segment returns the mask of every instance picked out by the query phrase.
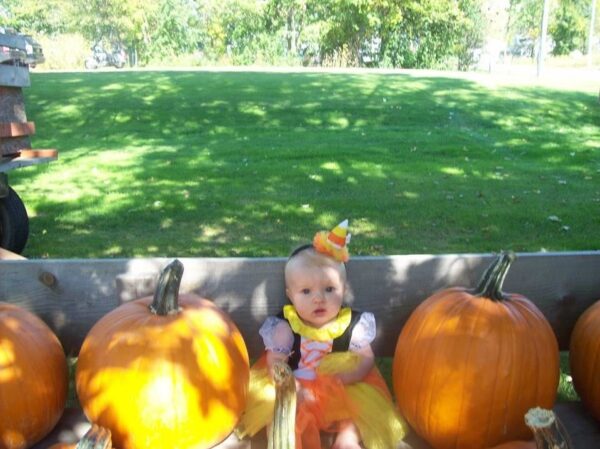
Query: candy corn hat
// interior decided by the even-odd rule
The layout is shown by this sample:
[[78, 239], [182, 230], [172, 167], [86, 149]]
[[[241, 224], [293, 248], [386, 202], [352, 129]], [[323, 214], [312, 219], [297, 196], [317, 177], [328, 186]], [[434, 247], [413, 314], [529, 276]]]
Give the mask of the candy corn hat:
[[340, 262], [345, 262], [349, 260], [349, 255], [347, 245], [350, 241], [351, 235], [348, 231], [348, 221], [347, 219], [343, 221], [330, 231], [321, 231], [316, 233], [313, 240], [313, 245], [316, 250], [332, 257]]

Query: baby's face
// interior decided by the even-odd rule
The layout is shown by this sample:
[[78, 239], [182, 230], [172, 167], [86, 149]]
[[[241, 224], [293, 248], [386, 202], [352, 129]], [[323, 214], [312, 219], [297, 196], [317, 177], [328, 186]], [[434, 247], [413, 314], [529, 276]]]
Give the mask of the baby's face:
[[319, 328], [336, 318], [342, 305], [345, 291], [345, 283], [339, 269], [331, 266], [312, 266], [304, 264], [297, 264], [289, 268], [286, 274], [286, 293], [300, 317], [306, 324]]

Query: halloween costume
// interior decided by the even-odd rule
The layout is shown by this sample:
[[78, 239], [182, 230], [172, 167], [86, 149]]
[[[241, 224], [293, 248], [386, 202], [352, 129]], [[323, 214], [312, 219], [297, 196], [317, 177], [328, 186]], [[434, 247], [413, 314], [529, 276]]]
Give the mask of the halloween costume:
[[[280, 315], [267, 317], [259, 332], [268, 351], [280, 352], [288, 356], [288, 362], [308, 399], [300, 400], [297, 405], [296, 424], [296, 449], [321, 449], [320, 431], [338, 432], [340, 421], [350, 420], [356, 425], [365, 449], [392, 449], [405, 437], [408, 427], [395, 408], [383, 378], [375, 366], [360, 382], [345, 385], [335, 374], [355, 369], [362, 357], [355, 352], [372, 342], [376, 334], [374, 314], [352, 310], [346, 307], [341, 308], [336, 318], [319, 328], [308, 325], [299, 317], [293, 305], [285, 305]], [[267, 367], [266, 352], [251, 369], [247, 406], [236, 431], [239, 437], [252, 436], [272, 422], [275, 397], [275, 388]], [[349, 239], [345, 231], [348, 222], [343, 222], [330, 233], [318, 233], [313, 242], [314, 248], [340, 261], [346, 261], [348, 257], [345, 245]], [[335, 244], [335, 255], [325, 247], [331, 243]]]

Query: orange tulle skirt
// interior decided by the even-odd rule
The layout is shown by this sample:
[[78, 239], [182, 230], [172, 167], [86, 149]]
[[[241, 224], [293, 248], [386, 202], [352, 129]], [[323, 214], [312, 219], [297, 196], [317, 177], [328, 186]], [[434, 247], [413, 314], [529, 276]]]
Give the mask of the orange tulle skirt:
[[[408, 427], [395, 408], [385, 381], [377, 369], [373, 368], [363, 381], [350, 385], [344, 385], [334, 374], [350, 369], [358, 363], [358, 356], [350, 352], [341, 352], [328, 354], [322, 361], [317, 371], [317, 378], [313, 380], [298, 380], [312, 400], [298, 400], [296, 419], [296, 449], [321, 449], [320, 432], [337, 432], [342, 422], [351, 420], [358, 428], [364, 446], [368, 449], [392, 449], [406, 436]], [[246, 409], [236, 430], [239, 437], [252, 436], [272, 422], [275, 396], [275, 389], [267, 369], [264, 355], [251, 368], [249, 394]]]

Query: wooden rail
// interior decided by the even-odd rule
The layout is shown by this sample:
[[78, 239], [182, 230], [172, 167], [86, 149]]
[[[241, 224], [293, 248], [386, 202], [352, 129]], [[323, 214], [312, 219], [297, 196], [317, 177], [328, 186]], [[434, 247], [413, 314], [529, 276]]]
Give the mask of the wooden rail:
[[[152, 293], [158, 272], [170, 259], [37, 260], [0, 260], [0, 300], [15, 303], [36, 313], [54, 329], [69, 354], [75, 355], [88, 330], [103, 315], [123, 302]], [[494, 256], [487, 254], [461, 254], [436, 256], [420, 255], [381, 257], [355, 257], [348, 264], [348, 277], [350, 288], [348, 303], [356, 308], [372, 311], [376, 315], [379, 333], [374, 343], [375, 353], [385, 357], [393, 354], [396, 338], [409, 315], [418, 304], [437, 290], [451, 286], [474, 286]], [[283, 283], [283, 258], [182, 258], [185, 268], [181, 291], [192, 291], [212, 300], [231, 315], [246, 339], [251, 356], [256, 357], [263, 348], [257, 330], [267, 315], [276, 313], [286, 302]], [[509, 272], [504, 285], [504, 290], [524, 294], [537, 305], [552, 325], [562, 349], [568, 349], [569, 337], [576, 320], [582, 312], [600, 297], [600, 251], [591, 252], [519, 254]]]
[[[17, 304], [36, 313], [55, 331], [69, 355], [76, 355], [87, 332], [98, 319], [123, 302], [152, 294], [158, 273], [171, 258], [58, 260], [0, 260], [0, 300]], [[350, 289], [347, 302], [355, 308], [372, 311], [378, 323], [378, 334], [373, 344], [377, 356], [392, 356], [400, 330], [415, 307], [435, 291], [450, 286], [475, 286], [481, 274], [493, 259], [492, 254], [458, 254], [437, 256], [419, 255], [380, 257], [355, 257], [347, 264]], [[180, 258], [185, 267], [181, 291], [192, 291], [212, 300], [231, 315], [245, 338], [251, 357], [257, 357], [263, 349], [257, 330], [267, 315], [274, 314], [286, 303], [283, 282], [284, 258]], [[568, 349], [569, 337], [576, 321], [583, 311], [600, 298], [600, 251], [555, 253], [519, 253], [506, 279], [503, 290], [523, 294], [534, 302], [550, 322], [562, 349]], [[563, 420], [572, 421], [570, 427], [582, 426], [581, 440], [593, 446], [575, 446], [583, 448], [600, 447], [600, 430], [578, 405], [573, 405], [576, 417], [562, 413]], [[69, 411], [59, 432], [65, 432], [71, 421], [80, 423], [84, 419], [80, 411]], [[250, 443], [239, 443], [231, 438], [219, 447], [226, 448], [248, 448]], [[58, 438], [55, 434], [35, 448], [43, 449]], [[414, 448], [429, 448], [417, 438], [412, 441]], [[252, 447], [262, 447], [261, 443], [254, 442]]]

